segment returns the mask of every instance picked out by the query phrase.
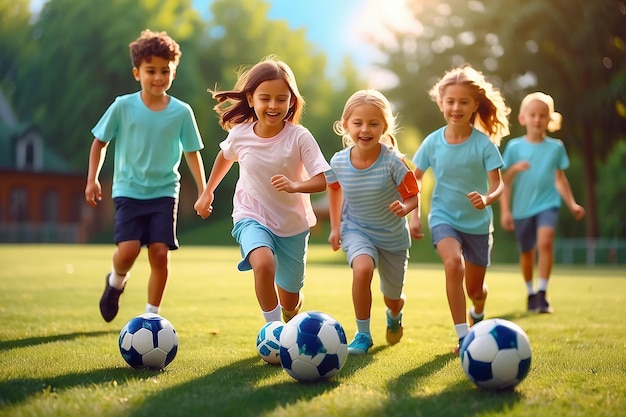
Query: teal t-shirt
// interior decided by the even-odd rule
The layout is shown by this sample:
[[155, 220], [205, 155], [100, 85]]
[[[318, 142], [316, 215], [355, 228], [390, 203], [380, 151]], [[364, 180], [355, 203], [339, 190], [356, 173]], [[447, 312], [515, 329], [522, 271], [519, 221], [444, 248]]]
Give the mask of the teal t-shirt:
[[489, 190], [488, 172], [504, 167], [502, 157], [496, 145], [483, 133], [474, 129], [467, 140], [459, 144], [450, 144], [444, 139], [445, 126], [428, 135], [414, 156], [413, 161], [417, 168], [423, 171], [432, 168], [436, 183], [433, 190], [430, 213], [428, 219], [430, 228], [439, 224], [446, 224], [462, 232], [472, 234], [487, 234], [493, 230], [493, 217], [491, 205], [481, 210], [475, 208], [467, 197], [468, 192], [476, 191], [484, 195]]
[[188, 104], [170, 96], [170, 102], [164, 110], [156, 112], [146, 107], [141, 99], [140, 92], [117, 97], [92, 130], [94, 136], [105, 143], [115, 140], [115, 155], [112, 197], [126, 197], [138, 199], [152, 199], [162, 197], [178, 197], [180, 189], [180, 178], [179, 167], [183, 152], [193, 152], [204, 148], [192, 108]]
[[569, 166], [569, 160], [563, 142], [557, 139], [547, 137], [541, 142], [536, 143], [527, 141], [524, 136], [511, 139], [506, 145], [503, 155], [506, 169], [519, 161], [529, 161], [530, 169], [518, 172], [515, 176], [512, 184], [511, 203], [511, 213], [514, 219], [521, 219], [531, 217], [543, 211], [561, 206], [561, 197], [555, 185], [557, 170], [566, 170]]

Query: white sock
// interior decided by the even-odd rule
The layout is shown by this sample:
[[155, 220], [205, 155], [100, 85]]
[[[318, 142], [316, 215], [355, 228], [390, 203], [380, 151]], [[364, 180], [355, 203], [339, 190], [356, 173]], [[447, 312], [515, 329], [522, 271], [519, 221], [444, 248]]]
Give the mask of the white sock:
[[525, 282], [525, 283], [528, 295], [532, 295], [535, 294], [534, 288], [533, 286], [533, 282], [532, 280], [530, 281]]
[[484, 317], [484, 312], [479, 314], [476, 313], [474, 308], [473, 305], [470, 309], [470, 315], [475, 319], [479, 319], [483, 317]]
[[161, 307], [152, 305], [149, 303], [147, 303], [145, 312], [148, 313], [160, 314], [160, 308]]
[[266, 321], [266, 322], [275, 321], [282, 321], [280, 304], [278, 304], [275, 308], [270, 311], [262, 311], [262, 313]]
[[363, 320], [356, 320], [357, 327], [357, 331], [360, 333], [366, 333], [370, 334], [370, 318]]
[[456, 324], [454, 327], [458, 338], [464, 338], [469, 332], [469, 328], [467, 324], [468, 323], [459, 323], [461, 324]]
[[547, 291], [548, 281], [549, 283], [548, 279], [544, 278], [538, 278], [538, 291]]
[[108, 282], [109, 281], [110, 286], [119, 290], [124, 288], [124, 286], [126, 282], [129, 278], [130, 276], [130, 272], [124, 275], [120, 275], [116, 273], [114, 269], [113, 269], [109, 276]]

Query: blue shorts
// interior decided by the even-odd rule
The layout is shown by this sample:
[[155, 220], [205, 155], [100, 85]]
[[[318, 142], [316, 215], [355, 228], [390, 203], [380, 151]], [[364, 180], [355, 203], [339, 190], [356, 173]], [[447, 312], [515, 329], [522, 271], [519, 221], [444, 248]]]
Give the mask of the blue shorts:
[[152, 243], [159, 242], [168, 244], [170, 250], [179, 249], [176, 234], [178, 199], [170, 197], [164, 197], [146, 200], [142, 200], [124, 197], [115, 197], [114, 202], [115, 208], [114, 241], [116, 245], [121, 242], [139, 240], [142, 247]]
[[431, 234], [433, 243], [435, 247], [443, 238], [451, 237], [457, 240], [461, 245], [461, 249], [464, 259], [469, 262], [476, 265], [486, 267], [490, 265], [490, 258], [493, 245], [493, 238], [492, 233], [484, 234], [471, 234], [459, 231], [451, 226], [446, 224], [440, 224], [431, 228]]
[[537, 232], [538, 228], [545, 227], [556, 229], [558, 223], [559, 209], [557, 208], [552, 208], [541, 212], [531, 217], [520, 219], [514, 219], [515, 230], [515, 234], [518, 244], [519, 252], [527, 252], [535, 248], [537, 239]]
[[297, 293], [302, 289], [304, 282], [306, 261], [310, 232], [308, 231], [289, 237], [281, 237], [276, 235], [266, 227], [251, 219], [243, 219], [236, 222], [232, 231], [232, 236], [239, 242], [242, 259], [237, 266], [240, 271], [246, 271], [252, 269], [249, 260], [249, 254], [254, 250], [261, 247], [269, 247], [274, 254], [275, 264], [275, 284], [289, 293]]
[[342, 249], [347, 253], [347, 260], [350, 267], [355, 258], [360, 255], [368, 255], [373, 259], [378, 271], [380, 279], [380, 289], [383, 294], [390, 299], [395, 300], [401, 298], [408, 264], [409, 254], [409, 250], [397, 250], [391, 251], [377, 247], [366, 235], [355, 231], [351, 231], [342, 233], [341, 240]]

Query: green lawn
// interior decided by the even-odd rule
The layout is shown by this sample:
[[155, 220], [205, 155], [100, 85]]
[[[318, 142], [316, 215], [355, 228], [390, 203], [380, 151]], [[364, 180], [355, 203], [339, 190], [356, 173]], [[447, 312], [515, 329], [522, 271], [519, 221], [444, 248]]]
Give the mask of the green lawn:
[[[145, 251], [138, 260], [123, 298], [119, 316], [111, 323], [103, 322], [97, 306], [114, 246], [0, 245], [0, 416], [289, 416], [361, 416], [619, 416], [626, 411], [626, 270], [614, 268], [555, 267], [550, 292], [556, 312], [552, 315], [526, 314], [523, 285], [516, 265], [493, 265], [487, 275], [490, 291], [486, 314], [512, 320], [526, 330], [534, 353], [529, 377], [511, 392], [496, 393], [479, 390], [465, 377], [458, 358], [450, 353], [456, 341], [445, 297], [442, 265], [412, 263], [407, 277], [404, 339], [397, 345], [386, 346], [384, 309], [376, 278], [373, 285], [372, 329], [375, 343], [370, 355], [350, 357], [337, 377], [325, 383], [298, 384], [278, 366], [266, 365], [256, 354], [254, 340], [263, 322], [253, 291], [251, 273], [237, 272], [238, 248], [185, 246], [172, 254], [171, 276], [161, 314], [175, 325], [180, 342], [177, 358], [162, 372], [141, 371], [127, 367], [119, 352], [116, 339], [127, 320], [143, 312], [146, 300], [147, 260]], [[350, 291], [351, 271], [342, 261], [343, 253], [333, 253], [327, 245], [312, 245], [307, 272], [305, 310], [321, 310], [341, 321], [350, 339], [355, 329]]]

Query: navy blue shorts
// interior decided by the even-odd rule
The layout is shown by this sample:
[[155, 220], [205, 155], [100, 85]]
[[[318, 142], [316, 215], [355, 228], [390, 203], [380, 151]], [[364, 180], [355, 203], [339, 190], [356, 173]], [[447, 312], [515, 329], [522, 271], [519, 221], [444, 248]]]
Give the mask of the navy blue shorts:
[[515, 231], [516, 238], [518, 243], [519, 252], [527, 252], [535, 248], [537, 240], [537, 229], [543, 227], [549, 227], [555, 229], [558, 223], [559, 209], [557, 208], [552, 208], [541, 212], [531, 217], [520, 219], [514, 219]]
[[170, 250], [178, 249], [178, 241], [176, 235], [178, 199], [170, 197], [164, 197], [146, 200], [142, 200], [124, 197], [114, 197], [115, 211], [114, 240], [116, 245], [121, 242], [138, 240], [142, 246], [147, 246], [152, 243], [159, 242], [168, 244]]

